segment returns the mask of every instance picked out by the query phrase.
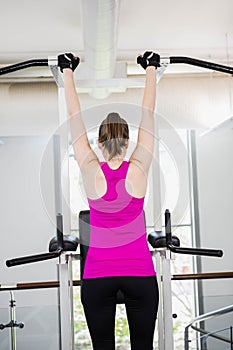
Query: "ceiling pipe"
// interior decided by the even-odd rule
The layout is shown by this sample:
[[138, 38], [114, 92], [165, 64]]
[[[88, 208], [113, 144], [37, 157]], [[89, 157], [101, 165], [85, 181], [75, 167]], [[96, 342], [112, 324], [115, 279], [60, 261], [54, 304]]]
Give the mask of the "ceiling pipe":
[[[86, 69], [88, 78], [95, 79], [93, 80], [109, 79], [113, 78], [115, 70], [116, 54], [117, 33], [119, 9], [119, 0], [82, 0], [83, 23], [84, 37], [84, 50]], [[94, 87], [90, 93], [91, 96], [97, 98], [106, 98], [110, 93], [108, 88], [100, 87]]]

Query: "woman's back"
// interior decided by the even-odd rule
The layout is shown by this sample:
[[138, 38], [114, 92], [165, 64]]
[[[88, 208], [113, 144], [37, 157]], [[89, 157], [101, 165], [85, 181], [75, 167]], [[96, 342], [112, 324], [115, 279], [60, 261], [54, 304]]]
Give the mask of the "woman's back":
[[90, 222], [91, 228], [90, 245], [85, 266], [84, 274], [83, 278], [89, 278], [113, 276], [151, 276], [155, 274], [146, 238], [145, 222], [143, 209], [144, 201], [144, 197], [137, 198], [128, 193], [125, 185], [129, 167], [129, 162], [124, 161], [119, 168], [114, 170], [109, 167], [108, 163], [101, 163], [101, 168], [104, 175], [107, 186], [106, 190], [102, 197], [95, 199], [88, 198], [90, 209]]

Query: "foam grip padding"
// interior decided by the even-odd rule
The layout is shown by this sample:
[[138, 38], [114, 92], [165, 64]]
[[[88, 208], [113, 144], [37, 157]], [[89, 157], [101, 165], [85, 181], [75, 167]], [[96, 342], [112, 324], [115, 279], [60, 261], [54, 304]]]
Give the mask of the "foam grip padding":
[[[161, 231], [157, 231], [150, 233], [148, 236], [148, 241], [152, 247], [156, 249], [157, 248], [161, 248], [166, 247], [166, 237], [165, 232]], [[178, 237], [174, 236], [172, 236], [172, 244], [177, 247], [181, 246], [180, 245], [180, 241]]]
[[[63, 250], [66, 251], [76, 251], [79, 243], [78, 237], [70, 235], [64, 235], [63, 238]], [[58, 249], [58, 245], [57, 238], [56, 236], [50, 240], [49, 247], [49, 252], [52, 252], [57, 250]]]

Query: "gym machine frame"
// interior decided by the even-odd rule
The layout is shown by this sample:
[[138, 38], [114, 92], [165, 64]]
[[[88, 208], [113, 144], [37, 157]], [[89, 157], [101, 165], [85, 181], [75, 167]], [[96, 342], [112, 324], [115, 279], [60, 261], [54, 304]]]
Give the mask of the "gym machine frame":
[[168, 208], [165, 212], [165, 234], [161, 231], [156, 231], [148, 235], [148, 241], [154, 249], [154, 253], [156, 261], [156, 271], [160, 294], [160, 300], [158, 314], [159, 347], [159, 350], [174, 350], [173, 329], [173, 324], [172, 320], [173, 316], [172, 309], [172, 299], [171, 276], [171, 267], [172, 253], [193, 255], [215, 257], [223, 257], [223, 250], [180, 247], [179, 239], [175, 236], [172, 236], [171, 227], [171, 216]]
[[[163, 302], [160, 302], [158, 323], [159, 321], [159, 350], [173, 350], [172, 310], [171, 299], [171, 273], [170, 269], [171, 255], [173, 253], [212, 256], [220, 257], [223, 253], [219, 250], [187, 248], [183, 248], [173, 245], [173, 238], [171, 235], [171, 224], [169, 211], [165, 212], [166, 243], [156, 249], [156, 236], [163, 233], [161, 231], [149, 235], [148, 239], [150, 243], [155, 249], [155, 254], [158, 273], [158, 279], [161, 295]], [[57, 250], [53, 252], [31, 256], [9, 260], [7, 262], [7, 266], [15, 266], [21, 264], [30, 263], [59, 257], [60, 300], [61, 337], [62, 340], [61, 345], [61, 350], [73, 350], [74, 346], [72, 339], [72, 333], [66, 331], [69, 326], [71, 330], [72, 316], [72, 312], [68, 312], [72, 307], [71, 299], [72, 295], [72, 280], [71, 276], [72, 266], [72, 255], [63, 254], [63, 248], [62, 217], [58, 215], [57, 222]], [[161, 57], [160, 64], [157, 75], [157, 79], [161, 79], [160, 78], [169, 64], [185, 64], [208, 69], [228, 74], [233, 74], [233, 67], [218, 64], [188, 57], [178, 56], [172, 56], [170, 57]], [[51, 57], [47, 59], [38, 59], [25, 61], [20, 63], [0, 68], [0, 76], [27, 68], [39, 66], [49, 66], [51, 70], [58, 87], [62, 86], [62, 81], [59, 70], [57, 66], [57, 57]]]
[[58, 269], [59, 291], [59, 310], [60, 332], [61, 336], [60, 345], [61, 350], [74, 350], [74, 344], [73, 299], [73, 289], [72, 256], [74, 251], [76, 251], [78, 244], [78, 238], [70, 235], [63, 235], [63, 219], [61, 214], [57, 214], [57, 235], [50, 241], [49, 252], [45, 253], [15, 258], [6, 261], [7, 267], [11, 267], [25, 264], [38, 262], [55, 258], [59, 258]]
[[[163, 232], [155, 232], [148, 235], [148, 241], [155, 250], [157, 276], [160, 293], [160, 300], [158, 317], [159, 335], [159, 350], [173, 350], [172, 302], [171, 277], [171, 254], [173, 253], [208, 256], [217, 257], [222, 257], [224, 253], [220, 250], [195, 248], [183, 248], [179, 246], [179, 239], [171, 234], [171, 218], [168, 208], [165, 212], [165, 236]], [[51, 259], [59, 257], [59, 262], [58, 267], [60, 287], [59, 289], [60, 303], [61, 346], [61, 350], [74, 350], [74, 334], [73, 305], [73, 286], [72, 265], [73, 255], [78, 255], [71, 252], [65, 252], [65, 248], [63, 235], [62, 218], [62, 214], [57, 214], [57, 237], [52, 239], [53, 247], [57, 249], [52, 252], [11, 259], [6, 261], [6, 265], [9, 267]], [[75, 249], [77, 248], [77, 241]]]
[[[170, 64], [185, 64], [199, 67], [228, 74], [233, 74], [233, 67], [228, 66], [215, 63], [203, 60], [201, 60], [189, 57], [181, 56], [172, 56], [170, 57], [161, 57], [160, 62], [161, 67], [166, 67]], [[56, 67], [57, 69], [57, 57], [50, 57], [47, 59], [34, 59], [25, 61], [12, 65], [0, 68], [0, 76], [20, 70], [32, 67], [45, 66], [49, 66], [52, 70], [53, 76], [55, 71], [51, 68]], [[58, 72], [57, 71], [55, 79], [57, 82], [57, 76]]]

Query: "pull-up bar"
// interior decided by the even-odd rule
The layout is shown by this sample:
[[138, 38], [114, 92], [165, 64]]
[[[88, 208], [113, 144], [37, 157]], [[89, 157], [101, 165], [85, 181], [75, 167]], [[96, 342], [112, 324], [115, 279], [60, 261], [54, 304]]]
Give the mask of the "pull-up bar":
[[[228, 74], [233, 74], [233, 67], [228, 66], [215, 63], [211, 62], [183, 56], [173, 56], [169, 57], [161, 57], [160, 62], [161, 62], [161, 66], [166, 66], [170, 64], [185, 64], [189, 65], [196, 66], [212, 70]], [[20, 70], [32, 67], [41, 66], [49, 66], [50, 64], [50, 59], [34, 59], [22, 62], [12, 65], [1, 68], [0, 69], [0, 76], [6, 74], [14, 72]], [[53, 65], [57, 66], [57, 60], [53, 58]]]
[[[169, 57], [169, 63], [172, 64], [185, 64], [189, 65], [196, 66], [212, 70], [222, 72], [222, 73], [233, 74], [233, 67], [222, 65], [215, 63], [197, 59], [192, 58], [188, 57], [179, 56]], [[163, 58], [161, 58], [162, 63], [163, 62]]]
[[31, 59], [33, 60], [29, 60], [25, 61], [12, 65], [1, 68], [0, 69], [0, 76], [3, 75], [28, 68], [42, 66], [49, 66], [48, 59]]
[[218, 249], [188, 248], [184, 247], [180, 247], [180, 243], [177, 237], [172, 235], [171, 226], [171, 218], [170, 211], [166, 208], [165, 215], [165, 232], [153, 232], [148, 235], [148, 241], [155, 250], [158, 281], [161, 297], [161, 301], [159, 305], [159, 316], [158, 320], [159, 336], [159, 350], [174, 350], [173, 337], [172, 306], [171, 271], [171, 252], [174, 253], [214, 257], [223, 257], [223, 251]]

